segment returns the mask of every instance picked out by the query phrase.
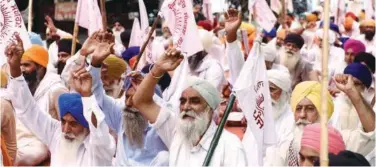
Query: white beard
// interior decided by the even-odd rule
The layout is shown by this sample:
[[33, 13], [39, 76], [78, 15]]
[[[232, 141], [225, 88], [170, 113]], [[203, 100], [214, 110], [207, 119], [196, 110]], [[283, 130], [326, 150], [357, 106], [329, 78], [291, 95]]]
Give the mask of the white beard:
[[300, 59], [300, 57], [299, 52], [293, 53], [295, 54], [287, 53], [286, 52], [284, 48], [282, 48], [280, 54], [281, 52], [281, 64], [288, 68], [289, 71], [292, 72], [295, 70], [296, 65]]
[[54, 165], [75, 166], [80, 165], [78, 164], [77, 163], [78, 157], [77, 155], [79, 147], [82, 145], [85, 138], [85, 136], [86, 135], [82, 134], [78, 136], [72, 141], [69, 140], [64, 137], [65, 135], [66, 134], [62, 133], [61, 140], [59, 144], [59, 148], [57, 152], [55, 153], [56, 155], [57, 160], [55, 161], [58, 163]]
[[275, 121], [285, 112], [285, 108], [289, 103], [288, 97], [287, 93], [283, 91], [278, 101], [276, 101], [272, 99], [272, 105], [273, 117]]
[[[192, 110], [181, 112], [179, 121], [178, 122], [178, 130], [177, 132], [185, 138], [187, 143], [190, 146], [194, 146], [199, 141], [200, 137], [204, 134], [208, 127], [210, 121], [210, 112], [211, 112], [209, 107], [203, 112], [199, 114], [198, 114]], [[194, 120], [185, 120], [182, 118], [186, 115], [188, 115], [195, 118]]]

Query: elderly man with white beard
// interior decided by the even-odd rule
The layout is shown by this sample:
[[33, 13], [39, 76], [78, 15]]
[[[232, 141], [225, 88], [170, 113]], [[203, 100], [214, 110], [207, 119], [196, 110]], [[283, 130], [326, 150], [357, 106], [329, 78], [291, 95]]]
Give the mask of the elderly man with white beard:
[[73, 82], [72, 86], [79, 93], [65, 93], [59, 96], [59, 109], [61, 118], [61, 122], [54, 119], [39, 108], [30, 91], [24, 77], [22, 75], [20, 65], [23, 52], [22, 46], [22, 41], [17, 37], [19, 43], [10, 45], [6, 53], [10, 69], [10, 81], [8, 89], [17, 118], [41, 140], [47, 145], [51, 153], [51, 166], [63, 165], [72, 166], [106, 166], [111, 165], [112, 158], [115, 153], [115, 141], [109, 133], [109, 129], [107, 125], [104, 121], [104, 115], [96, 102], [95, 98], [91, 92], [91, 85], [92, 83], [90, 75], [82, 75], [85, 70], [83, 65], [78, 69], [72, 73]]
[[[158, 106], [153, 100], [154, 88], [158, 81], [160, 76], [169, 71], [175, 70], [183, 59], [181, 52], [174, 49], [170, 49], [162, 56], [161, 56], [150, 72], [141, 83], [133, 97], [133, 103], [143, 115], [154, 127], [164, 143], [168, 146], [170, 153], [170, 157], [169, 166], [184, 166], [188, 164], [191, 166], [201, 166], [204, 160], [214, 136], [217, 127], [212, 119], [215, 110], [220, 102], [220, 95], [214, 86], [207, 81], [194, 77], [189, 77], [187, 81], [180, 98], [180, 112], [175, 112], [168, 108]], [[247, 162], [243, 146], [239, 138], [225, 130], [222, 134], [212, 158], [210, 166], [246, 166]]]
[[276, 130], [278, 138], [277, 142], [286, 140], [289, 134], [293, 132], [294, 124], [294, 118], [293, 114], [289, 105], [289, 100], [291, 93], [291, 79], [289, 73], [286, 71], [272, 69], [267, 71], [268, 78], [269, 82], [269, 87], [272, 100], [273, 118], [274, 118]]
[[280, 53], [280, 63], [286, 67], [287, 67], [290, 73], [291, 79], [292, 77], [292, 88], [293, 88], [299, 83], [303, 81], [307, 81], [312, 80], [317, 81], [318, 79], [318, 73], [312, 69], [312, 64], [311, 64], [302, 58], [300, 54], [300, 50], [303, 46], [304, 45], [304, 41], [302, 37], [297, 34], [291, 33], [286, 36], [284, 43], [284, 45]]
[[[291, 106], [294, 113], [295, 123], [294, 134], [290, 135], [288, 140], [279, 145], [272, 153], [273, 154], [266, 155], [265, 161], [265, 165], [272, 166], [298, 166], [299, 157], [298, 153], [300, 148], [300, 142], [303, 130], [306, 125], [320, 122], [319, 114], [321, 113], [321, 84], [315, 81], [306, 81], [297, 85], [292, 93], [291, 102]], [[342, 75], [335, 78], [337, 88], [344, 92], [348, 96], [355, 107], [362, 126], [354, 130], [340, 130], [341, 134], [345, 142], [346, 148], [348, 150], [359, 153], [365, 156], [371, 152], [375, 146], [375, 138], [374, 134], [375, 124], [375, 114], [370, 106], [362, 97], [360, 92], [356, 88], [352, 76]], [[332, 115], [333, 109], [333, 103], [328, 91], [327, 93], [328, 119]]]
[[[106, 122], [116, 135], [117, 143], [116, 155], [113, 161], [113, 165], [118, 166], [164, 166], [168, 165], [168, 152], [166, 146], [156, 132], [144, 118], [137, 109], [133, 107], [132, 97], [139, 83], [142, 81], [143, 77], [139, 72], [132, 72], [127, 75], [124, 84], [125, 94], [120, 97], [122, 98], [114, 98], [106, 94], [103, 84], [102, 75], [103, 65], [109, 57], [110, 54], [95, 54], [93, 48], [98, 48], [101, 44], [97, 41], [97, 38], [90, 37], [85, 43], [84, 47], [87, 55], [92, 54], [92, 59], [88, 72], [93, 78], [92, 90], [97, 100], [98, 104], [103, 110]], [[99, 36], [103, 36], [103, 32], [99, 32]], [[156, 100], [160, 99], [159, 97], [155, 96]]]

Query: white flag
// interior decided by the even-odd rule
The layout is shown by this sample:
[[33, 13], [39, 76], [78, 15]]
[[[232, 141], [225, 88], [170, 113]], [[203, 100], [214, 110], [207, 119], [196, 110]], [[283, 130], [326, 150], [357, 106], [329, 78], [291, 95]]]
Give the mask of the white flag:
[[258, 25], [259, 25], [268, 32], [270, 32], [274, 26], [274, 25], [277, 20], [276, 18], [269, 7], [266, 1], [264, 0], [254, 0], [249, 2], [250, 4], [250, 13], [251, 11], [253, 15]]
[[23, 21], [22, 16], [14, 0], [1, 0], [0, 3], [0, 11], [1, 9], [0, 16], [0, 65], [2, 65], [6, 62], [6, 58], [4, 52], [6, 47], [11, 43], [16, 41], [16, 35], [18, 34], [22, 40], [23, 42], [24, 51], [25, 50], [29, 49], [31, 46], [31, 44], [27, 30]]
[[78, 0], [75, 22], [80, 26], [85, 28], [89, 30], [88, 31], [89, 35], [93, 34], [96, 31], [103, 29], [102, 18], [98, 4], [97, 0]]
[[168, 26], [173, 36], [173, 41], [175, 46], [188, 56], [190, 56], [198, 52], [204, 50], [199, 38], [197, 26], [195, 23], [192, 6], [191, 0], [165, 0], [161, 7], [161, 11], [163, 16], [168, 24]]
[[143, 33], [148, 34], [149, 25], [147, 11], [143, 0], [139, 0], [139, 7], [140, 17], [141, 29], [145, 32]]
[[274, 121], [272, 115], [271, 96], [270, 98], [269, 85], [266, 70], [264, 58], [260, 53], [260, 43], [256, 41], [239, 75], [234, 87], [240, 107], [244, 113], [247, 121], [247, 130], [244, 136], [243, 141], [247, 156], [249, 166], [262, 166], [263, 162], [263, 151], [266, 149], [264, 145], [273, 145], [276, 141], [276, 135]]
[[281, 12], [282, 6], [280, 0], [270, 0], [270, 8], [275, 12], [278, 14], [282, 13]]
[[212, 12], [212, 5], [211, 0], [204, 0], [203, 3], [203, 13], [207, 20], [209, 20], [213, 23], [214, 20]]
[[141, 46], [143, 41], [142, 38], [142, 31], [140, 27], [140, 24], [138, 18], [134, 18], [133, 26], [132, 27], [130, 39], [129, 43], [129, 47], [136, 46]]
[[376, 16], [375, 13], [375, 8], [376, 8], [374, 0], [373, 1], [372, 3], [372, 0], [368, 0], [366, 1], [367, 3], [365, 11], [366, 19], [372, 19], [373, 16]]
[[337, 25], [338, 25], [342, 24], [345, 18], [346, 9], [344, 8], [346, 8], [345, 4], [345, 0], [338, 0], [337, 3], [337, 7], [338, 7], [335, 14], [335, 17]]

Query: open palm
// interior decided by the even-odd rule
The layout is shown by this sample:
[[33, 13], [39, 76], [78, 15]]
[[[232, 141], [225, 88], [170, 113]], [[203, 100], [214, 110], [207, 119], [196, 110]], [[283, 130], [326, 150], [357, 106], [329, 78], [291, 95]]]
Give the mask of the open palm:
[[181, 52], [175, 49], [170, 49], [166, 51], [163, 56], [162, 55], [156, 63], [156, 64], [159, 68], [165, 71], [172, 71], [176, 69], [180, 64], [181, 62], [184, 58], [181, 53]]
[[16, 43], [14, 42], [7, 46], [5, 50], [5, 55], [7, 56], [7, 60], [10, 66], [19, 66], [19, 65], [21, 61], [22, 56], [24, 52], [23, 43], [19, 35], [16, 35]]
[[229, 42], [234, 42], [232, 41], [236, 40], [236, 33], [240, 26], [242, 21], [242, 15], [235, 9], [229, 9], [225, 15], [225, 30], [227, 33], [227, 37]]

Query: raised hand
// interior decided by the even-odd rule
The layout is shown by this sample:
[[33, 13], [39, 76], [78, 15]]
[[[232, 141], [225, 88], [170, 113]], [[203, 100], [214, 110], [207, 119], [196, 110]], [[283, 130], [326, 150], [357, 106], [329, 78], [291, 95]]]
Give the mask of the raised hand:
[[50, 30], [49, 34], [47, 34], [48, 38], [52, 38], [59, 35], [56, 34], [57, 30], [56, 26], [55, 26], [53, 21], [50, 16], [46, 15], [48, 16], [45, 16], [45, 20], [46, 22], [44, 23], [46, 27]]
[[164, 71], [164, 72], [171, 71], [175, 70], [180, 64], [181, 62], [184, 58], [180, 51], [179, 51], [174, 48], [170, 49], [168, 49], [158, 60], [155, 64], [157, 68]]
[[232, 9], [232, 8], [228, 10], [226, 14], [225, 12], [225, 30], [227, 34], [227, 39], [226, 37], [228, 43], [234, 42], [237, 38], [237, 30], [238, 30], [240, 26], [242, 21], [242, 17], [241, 13], [239, 13], [236, 9]]
[[347, 94], [353, 92], [355, 90], [356, 90], [353, 79], [354, 78], [350, 75], [346, 74], [339, 74], [341, 75], [336, 75], [335, 78], [335, 83], [337, 88], [341, 91]]
[[97, 38], [96, 38], [98, 43], [97, 44], [93, 52], [92, 66], [96, 67], [100, 66], [105, 59], [111, 54], [114, 53], [114, 48], [113, 50], [114, 42], [114, 38], [112, 34], [107, 32], [102, 32], [98, 34]]
[[92, 94], [91, 87], [92, 89], [92, 77], [85, 67], [85, 63], [83, 62], [81, 66], [77, 69], [71, 73], [72, 85], [71, 85], [73, 89], [80, 93], [82, 97], [90, 97]]
[[9, 65], [12, 77], [17, 77], [21, 75], [21, 68], [20, 70], [21, 59], [24, 52], [23, 43], [19, 35], [16, 35], [16, 41], [17, 43], [14, 42], [8, 45], [5, 50], [5, 54], [7, 57], [7, 61]]
[[94, 51], [96, 47], [99, 43], [100, 42], [99, 39], [100, 31], [96, 31], [98, 32], [94, 32], [89, 38], [87, 38], [82, 46], [81, 51], [80, 49], [80, 54], [84, 56], [86, 56], [94, 52]]

